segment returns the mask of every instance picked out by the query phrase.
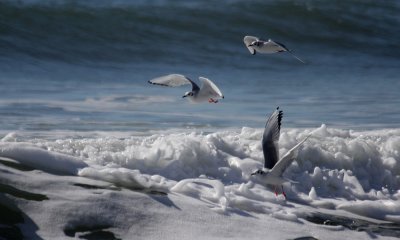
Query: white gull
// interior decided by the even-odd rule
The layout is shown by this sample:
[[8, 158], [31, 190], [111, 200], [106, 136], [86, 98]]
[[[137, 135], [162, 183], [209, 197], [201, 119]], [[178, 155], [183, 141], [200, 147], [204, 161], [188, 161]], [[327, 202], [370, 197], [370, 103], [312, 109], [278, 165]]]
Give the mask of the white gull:
[[292, 53], [292, 51], [287, 48], [284, 44], [274, 41], [270, 39], [268, 41], [260, 40], [259, 38], [252, 36], [245, 36], [243, 40], [250, 53], [254, 55], [256, 54], [256, 52], [262, 53], [269, 54], [273, 53], [286, 52], [290, 53], [293, 57], [300, 61], [300, 62], [305, 63], [304, 61]]
[[264, 157], [264, 168], [256, 171], [251, 174], [252, 175], [258, 177], [263, 183], [275, 186], [275, 194], [277, 195], [276, 187], [280, 185], [282, 190], [282, 193], [286, 199], [286, 196], [282, 184], [286, 182], [290, 182], [290, 180], [283, 177], [283, 174], [286, 169], [293, 161], [297, 156], [297, 150], [307, 139], [311, 134], [306, 137], [291, 149], [283, 156], [279, 160], [279, 149], [278, 145], [280, 134], [280, 129], [283, 112], [279, 110], [279, 106], [272, 114], [267, 121], [263, 135], [262, 144], [263, 151]]
[[212, 81], [208, 79], [203, 77], [199, 77], [199, 79], [202, 83], [201, 89], [194, 81], [183, 75], [179, 74], [170, 74], [168, 75], [162, 76], [148, 81], [149, 83], [163, 86], [176, 87], [188, 84], [192, 84], [192, 90], [185, 93], [182, 97], [185, 98], [187, 97], [189, 100], [196, 103], [208, 101], [210, 103], [217, 103], [219, 99], [224, 98], [223, 94], [219, 89]]

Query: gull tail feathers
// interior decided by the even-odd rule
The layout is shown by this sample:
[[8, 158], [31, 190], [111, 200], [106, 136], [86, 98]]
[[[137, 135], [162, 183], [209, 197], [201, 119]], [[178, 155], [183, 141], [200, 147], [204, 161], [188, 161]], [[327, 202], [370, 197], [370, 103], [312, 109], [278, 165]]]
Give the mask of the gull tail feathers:
[[284, 178], [286, 182], [288, 182], [292, 184], [299, 184], [300, 182], [292, 180], [288, 178]]

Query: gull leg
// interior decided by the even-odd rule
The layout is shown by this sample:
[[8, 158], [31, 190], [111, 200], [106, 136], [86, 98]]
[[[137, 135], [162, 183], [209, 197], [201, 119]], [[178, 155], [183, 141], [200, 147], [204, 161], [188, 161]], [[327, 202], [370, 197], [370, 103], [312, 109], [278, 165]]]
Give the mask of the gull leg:
[[209, 98], [208, 102], [211, 103], [216, 103], [219, 101], [217, 100], [212, 99], [214, 98]]
[[277, 189], [276, 185], [274, 188], [274, 192], [277, 197], [278, 195], [277, 191], [276, 187]]
[[286, 195], [283, 188], [283, 185], [281, 185], [282, 193], [284, 196], [286, 200]]

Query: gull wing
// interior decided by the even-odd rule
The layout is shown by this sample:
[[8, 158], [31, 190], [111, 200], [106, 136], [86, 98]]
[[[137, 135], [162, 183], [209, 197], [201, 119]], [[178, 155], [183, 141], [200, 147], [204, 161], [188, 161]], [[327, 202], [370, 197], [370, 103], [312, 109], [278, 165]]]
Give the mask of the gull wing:
[[277, 42], [271, 39], [269, 39], [269, 42], [268, 40], [267, 45], [270, 45], [276, 47], [280, 47], [282, 50], [287, 51], [289, 52], [290, 50], [283, 44], [279, 42]]
[[275, 176], [282, 176], [283, 173], [286, 169], [293, 161], [297, 156], [298, 151], [296, 150], [313, 134], [309, 134], [308, 136], [301, 141], [286, 153], [276, 164], [271, 170], [270, 173], [271, 174]]
[[172, 87], [176, 87], [188, 84], [191, 84], [192, 86], [192, 91], [198, 90], [199, 89], [198, 85], [187, 77], [183, 75], [179, 74], [170, 74], [168, 75], [163, 76], [147, 81], [151, 84], [165, 86]]
[[271, 40], [269, 40], [268, 43], [275, 44], [273, 45], [281, 47], [284, 51], [285, 51], [289, 53], [296, 59], [304, 64], [306, 64], [306, 62], [302, 60], [302, 59], [297, 56], [289, 49], [283, 44], [282, 43]]
[[262, 143], [264, 158], [264, 168], [272, 169], [278, 161], [279, 154], [279, 150], [278, 143], [280, 135], [280, 129], [283, 112], [279, 110], [279, 106], [271, 115], [267, 121], [263, 135]]
[[208, 97], [217, 98], [224, 98], [223, 94], [222, 93], [218, 87], [210, 80], [206, 78], [202, 77], [199, 77], [199, 79], [202, 83], [200, 94], [210, 96]]
[[250, 46], [249, 46], [252, 42], [260, 40], [256, 37], [252, 36], [245, 36], [243, 40], [245, 45], [250, 52], [250, 53], [254, 55], [255, 53], [256, 55], [256, 52], [254, 48]]

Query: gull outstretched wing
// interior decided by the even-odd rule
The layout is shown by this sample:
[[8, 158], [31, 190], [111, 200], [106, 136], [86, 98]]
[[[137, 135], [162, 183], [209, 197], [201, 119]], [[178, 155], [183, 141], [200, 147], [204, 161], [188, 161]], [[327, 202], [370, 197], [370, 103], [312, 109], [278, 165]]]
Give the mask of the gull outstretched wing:
[[283, 112], [279, 110], [279, 106], [271, 115], [267, 121], [263, 135], [262, 143], [264, 158], [264, 168], [272, 169], [278, 161], [279, 155], [279, 150], [278, 143], [280, 135], [280, 129]]
[[273, 46], [278, 46], [282, 48], [285, 51], [289, 53], [296, 59], [304, 64], [306, 64], [306, 62], [302, 60], [302, 59], [297, 56], [289, 49], [283, 44], [282, 43], [271, 40], [269, 40], [268, 45], [269, 43], [275, 45]]
[[210, 80], [206, 78], [203, 77], [199, 77], [199, 79], [202, 83], [200, 94], [209, 96], [210, 97], [218, 99], [219, 98], [224, 98], [223, 94], [222, 93], [218, 87]]
[[197, 90], [199, 89], [198, 85], [187, 77], [183, 75], [179, 74], [170, 74], [168, 75], [163, 76], [147, 81], [151, 84], [165, 86], [172, 87], [176, 87], [188, 84], [191, 84], [192, 86], [192, 91]]
[[297, 156], [298, 151], [296, 150], [313, 134], [309, 134], [308, 136], [301, 141], [291, 149], [277, 162], [275, 166], [271, 169], [270, 174], [277, 176], [282, 176], [283, 173], [286, 169], [293, 161]]

